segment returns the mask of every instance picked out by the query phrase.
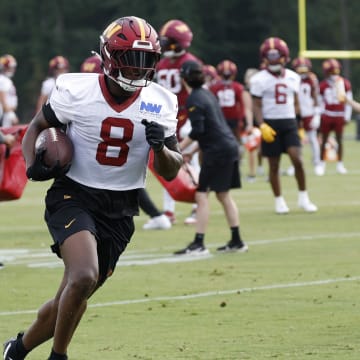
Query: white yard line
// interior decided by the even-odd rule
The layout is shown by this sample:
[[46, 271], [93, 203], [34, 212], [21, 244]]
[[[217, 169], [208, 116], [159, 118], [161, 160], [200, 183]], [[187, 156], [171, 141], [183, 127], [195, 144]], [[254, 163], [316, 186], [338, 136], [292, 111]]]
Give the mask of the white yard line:
[[[125, 300], [109, 302], [90, 304], [87, 306], [90, 308], [108, 307], [143, 303], [167, 301], [178, 301], [223, 295], [230, 295], [248, 292], [264, 291], [282, 289], [312, 286], [321, 286], [336, 283], [347, 282], [360, 281], [360, 276], [356, 276], [352, 277], [346, 277], [329, 279], [317, 280], [305, 282], [300, 282], [280, 284], [273, 284], [254, 287], [249, 287], [218, 291], [213, 291], [177, 296], [164, 296]], [[18, 310], [16, 311], [0, 311], [0, 317], [10, 316], [14, 316], [37, 313], [38, 310]]]

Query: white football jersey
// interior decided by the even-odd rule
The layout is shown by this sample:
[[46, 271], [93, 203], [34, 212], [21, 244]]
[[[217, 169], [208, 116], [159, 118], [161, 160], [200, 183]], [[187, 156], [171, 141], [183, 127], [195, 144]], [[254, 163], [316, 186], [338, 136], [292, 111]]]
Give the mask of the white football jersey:
[[145, 136], [145, 126], [140, 122], [144, 119], [157, 122], [165, 128], [165, 137], [174, 135], [176, 131], [177, 121], [176, 117], [178, 109], [176, 96], [161, 86], [154, 83], [137, 91], [125, 102], [121, 104], [117, 104], [106, 88], [104, 75], [92, 73], [67, 73], [58, 77], [50, 98], [50, 104], [60, 122], [68, 125], [67, 132], [74, 145], [74, 155], [71, 167], [66, 176], [88, 187], [120, 191], [144, 187], [149, 153], [150, 148]]
[[50, 96], [51, 92], [55, 85], [55, 78], [51, 77], [50, 77], [46, 79], [42, 82], [41, 91], [41, 95], [44, 95], [48, 97]]
[[266, 69], [260, 71], [251, 78], [250, 83], [250, 91], [252, 95], [257, 97], [262, 98], [262, 111], [264, 119], [280, 119], [295, 118], [294, 94], [299, 92], [300, 80], [301, 80], [299, 75], [293, 71], [285, 68], [282, 76], [275, 76]]
[[[4, 93], [5, 95], [5, 101], [7, 106], [12, 109], [16, 110], [18, 103], [18, 98], [17, 96], [16, 89], [12, 80], [6, 76], [2, 74], [0, 74], [0, 91]], [[0, 104], [0, 118], [2, 117], [3, 113], [3, 108], [1, 102]]]

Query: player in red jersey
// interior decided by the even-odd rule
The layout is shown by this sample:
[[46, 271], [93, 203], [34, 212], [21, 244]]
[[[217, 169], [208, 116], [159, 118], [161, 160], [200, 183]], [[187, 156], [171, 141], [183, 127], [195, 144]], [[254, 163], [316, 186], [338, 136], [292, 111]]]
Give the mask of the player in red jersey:
[[240, 135], [243, 131], [250, 133], [253, 126], [253, 121], [252, 104], [251, 99], [244, 90], [244, 86], [239, 82], [235, 80], [238, 70], [236, 64], [229, 60], [222, 60], [217, 66], [217, 71], [221, 79], [211, 86], [210, 90], [217, 98], [226, 120], [229, 126], [233, 132], [236, 138], [240, 141]]
[[[181, 66], [187, 61], [191, 60], [201, 63], [201, 60], [188, 51], [193, 39], [193, 34], [190, 28], [184, 21], [173, 19], [166, 22], [161, 28], [159, 32], [163, 56], [157, 66], [156, 81], [177, 96], [179, 108], [178, 115], [177, 137], [180, 141], [190, 133], [191, 127], [186, 108], [186, 100], [189, 95], [181, 80], [180, 73]], [[165, 189], [164, 192], [164, 202], [163, 206], [165, 212], [174, 223], [175, 220], [175, 202]], [[185, 219], [185, 224], [192, 224], [196, 222], [196, 212], [194, 206], [191, 216]], [[192, 165], [198, 170], [197, 157], [193, 156]], [[188, 148], [183, 151], [187, 152]]]
[[309, 144], [310, 144], [312, 152], [312, 158], [315, 174], [320, 176], [323, 175], [320, 160], [320, 146], [317, 131], [320, 125], [320, 121], [321, 109], [319, 103], [319, 83], [316, 74], [311, 71], [312, 67], [312, 63], [308, 58], [298, 57], [293, 60], [292, 65], [293, 69], [299, 74], [301, 78], [299, 96], [298, 94], [299, 102], [299, 109], [301, 121], [301, 127], [305, 130]]
[[203, 65], [203, 71], [205, 76], [205, 80], [204, 87], [210, 88], [210, 86], [211, 86], [220, 80], [220, 76], [218, 74], [216, 68], [212, 65], [208, 64], [204, 64], [206, 65]]
[[335, 59], [329, 59], [321, 63], [325, 78], [320, 83], [320, 93], [323, 104], [323, 111], [321, 119], [320, 132], [322, 140], [321, 147], [321, 155], [322, 175], [325, 171], [325, 160], [326, 144], [332, 131], [335, 131], [335, 138], [338, 145], [337, 150], [337, 161], [336, 171], [341, 174], [346, 174], [347, 170], [343, 163], [343, 132], [345, 124], [351, 120], [352, 109], [350, 104], [346, 104], [346, 98], [352, 99], [352, 89], [350, 81], [341, 76], [341, 64]]
[[298, 206], [307, 212], [317, 212], [317, 207], [310, 201], [306, 188], [305, 173], [302, 159], [301, 146], [296, 118], [296, 113], [300, 83], [300, 75], [285, 67], [289, 60], [289, 50], [285, 41], [276, 37], [272, 37], [265, 40], [260, 48], [260, 56], [266, 68], [260, 71], [250, 79], [250, 91], [253, 97], [254, 105], [254, 115], [259, 123], [262, 136], [262, 155], [268, 158], [269, 168], [269, 177], [272, 190], [275, 197], [275, 211], [279, 214], [285, 214], [290, 211], [281, 192], [279, 171], [281, 154], [287, 152], [294, 167], [298, 190]]

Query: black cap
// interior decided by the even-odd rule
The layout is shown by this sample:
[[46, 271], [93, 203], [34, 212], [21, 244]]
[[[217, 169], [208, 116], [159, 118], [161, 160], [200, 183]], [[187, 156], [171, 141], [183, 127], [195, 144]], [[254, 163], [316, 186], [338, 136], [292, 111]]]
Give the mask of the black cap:
[[184, 62], [180, 70], [180, 75], [186, 82], [189, 85], [194, 88], [200, 87], [204, 84], [205, 80], [205, 77], [203, 71], [202, 64], [198, 62], [191, 60]]

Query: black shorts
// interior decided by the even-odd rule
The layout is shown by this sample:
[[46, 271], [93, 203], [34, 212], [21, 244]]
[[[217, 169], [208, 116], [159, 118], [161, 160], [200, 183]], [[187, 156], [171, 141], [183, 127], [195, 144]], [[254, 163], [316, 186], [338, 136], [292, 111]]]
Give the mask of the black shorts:
[[261, 147], [262, 155], [266, 157], [277, 157], [286, 152], [289, 147], [301, 147], [300, 139], [298, 133], [298, 127], [296, 119], [278, 119], [274, 120], [270, 119], [263, 120], [276, 131], [275, 141], [271, 143], [268, 143], [262, 140]]
[[45, 218], [49, 230], [54, 240], [54, 245], [50, 248], [61, 258], [60, 247], [68, 237], [80, 231], [86, 230], [94, 234], [97, 243], [97, 247], [99, 267], [99, 286], [113, 273], [119, 257], [125, 249], [131, 238], [134, 232], [134, 228], [133, 215], [136, 215], [138, 211], [137, 198], [137, 190], [125, 191], [113, 191], [94, 189], [83, 186], [67, 178], [63, 178], [55, 181], [47, 193], [45, 201], [46, 205]]
[[199, 176], [199, 183], [197, 189], [200, 192], [215, 191], [216, 193], [229, 191], [232, 188], [241, 188], [241, 183], [239, 165], [239, 161], [234, 161], [232, 162], [222, 162], [217, 165], [212, 164], [208, 165], [205, 163], [202, 164]]

